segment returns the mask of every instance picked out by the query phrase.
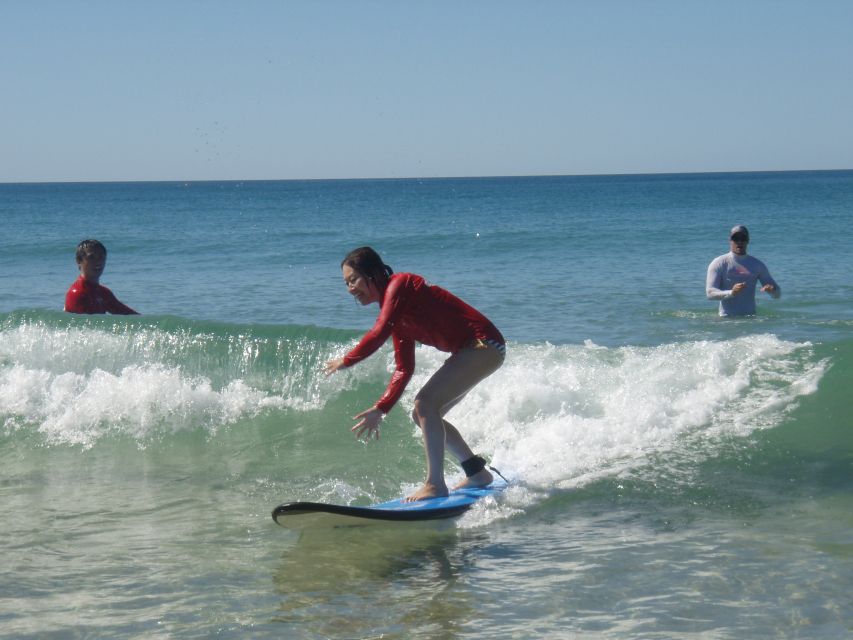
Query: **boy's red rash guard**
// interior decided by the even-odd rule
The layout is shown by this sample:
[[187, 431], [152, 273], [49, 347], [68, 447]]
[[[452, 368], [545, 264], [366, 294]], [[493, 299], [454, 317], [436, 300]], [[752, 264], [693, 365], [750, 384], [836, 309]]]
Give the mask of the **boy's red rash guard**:
[[446, 290], [428, 283], [419, 274], [399, 273], [391, 276], [380, 303], [380, 313], [372, 329], [366, 333], [357, 346], [344, 357], [344, 365], [349, 367], [371, 355], [391, 336], [393, 340], [396, 368], [385, 392], [375, 406], [384, 413], [388, 412], [399, 399], [415, 370], [415, 343], [419, 342], [446, 352], [455, 353], [475, 340], [491, 340], [503, 344], [504, 338], [495, 326], [481, 313]]
[[107, 312], [118, 315], [136, 315], [136, 311], [120, 302], [108, 288], [102, 285], [89, 283], [81, 275], [71, 286], [66, 295], [64, 310], [68, 312], [82, 314], [102, 314]]

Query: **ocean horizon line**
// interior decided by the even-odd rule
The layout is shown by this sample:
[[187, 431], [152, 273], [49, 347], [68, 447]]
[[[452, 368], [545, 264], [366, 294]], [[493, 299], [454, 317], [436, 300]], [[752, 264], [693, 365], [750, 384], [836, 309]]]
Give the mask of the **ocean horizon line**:
[[676, 176], [747, 175], [753, 176], [763, 174], [768, 175], [800, 173], [843, 173], [853, 171], [853, 167], [827, 169], [738, 170], [714, 171], [653, 172], [595, 173], [555, 174], [509, 174], [449, 176], [358, 177], [334, 178], [238, 178], [168, 179], [88, 180], [42, 180], [0, 181], [1, 186], [30, 185], [65, 185], [146, 184], [206, 184], [221, 183], [328, 182], [367, 182], [465, 180], [581, 178], [658, 177]]

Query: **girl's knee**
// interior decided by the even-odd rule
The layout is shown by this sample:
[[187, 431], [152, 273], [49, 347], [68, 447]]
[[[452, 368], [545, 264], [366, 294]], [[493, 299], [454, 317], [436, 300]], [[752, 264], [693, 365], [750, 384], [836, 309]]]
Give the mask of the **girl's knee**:
[[422, 425], [422, 421], [432, 412], [436, 409], [428, 399], [418, 395], [415, 400], [411, 416], [414, 422], [420, 426]]

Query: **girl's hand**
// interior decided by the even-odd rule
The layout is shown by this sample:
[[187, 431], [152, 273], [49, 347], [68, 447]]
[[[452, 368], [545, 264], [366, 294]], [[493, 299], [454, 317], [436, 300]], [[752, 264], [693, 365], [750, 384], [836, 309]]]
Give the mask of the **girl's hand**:
[[360, 421], [350, 430], [356, 434], [357, 439], [369, 440], [371, 436], [378, 440], [380, 436], [380, 424], [384, 415], [376, 406], [371, 408], [354, 416], [353, 419]]
[[344, 368], [344, 358], [339, 358], [327, 361], [324, 367], [324, 372], [326, 376], [328, 376], [342, 368]]

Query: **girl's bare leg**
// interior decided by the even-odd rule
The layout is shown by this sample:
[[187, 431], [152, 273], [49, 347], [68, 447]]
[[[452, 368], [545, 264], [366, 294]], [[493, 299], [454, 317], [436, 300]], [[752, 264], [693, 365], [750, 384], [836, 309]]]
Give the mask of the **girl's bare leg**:
[[[454, 456], [460, 462], [467, 460], [475, 455], [454, 426], [445, 420], [443, 420], [446, 436], [446, 447]], [[488, 469], [484, 468], [475, 474], [467, 477], [458, 483], [452, 488], [457, 489], [465, 487], [483, 487], [488, 485], [495, 479]]]
[[[412, 417], [422, 430], [427, 463], [427, 477], [423, 486], [406, 499], [412, 501], [433, 497], [446, 496], [449, 492], [444, 479], [443, 465], [445, 445], [460, 461], [470, 458], [473, 453], [456, 428], [441, 417], [479, 382], [499, 368], [503, 361], [503, 355], [493, 347], [465, 348], [452, 355], [430, 379], [416, 397]], [[483, 486], [491, 481], [491, 474], [485, 469], [464, 481], [460, 486]]]

